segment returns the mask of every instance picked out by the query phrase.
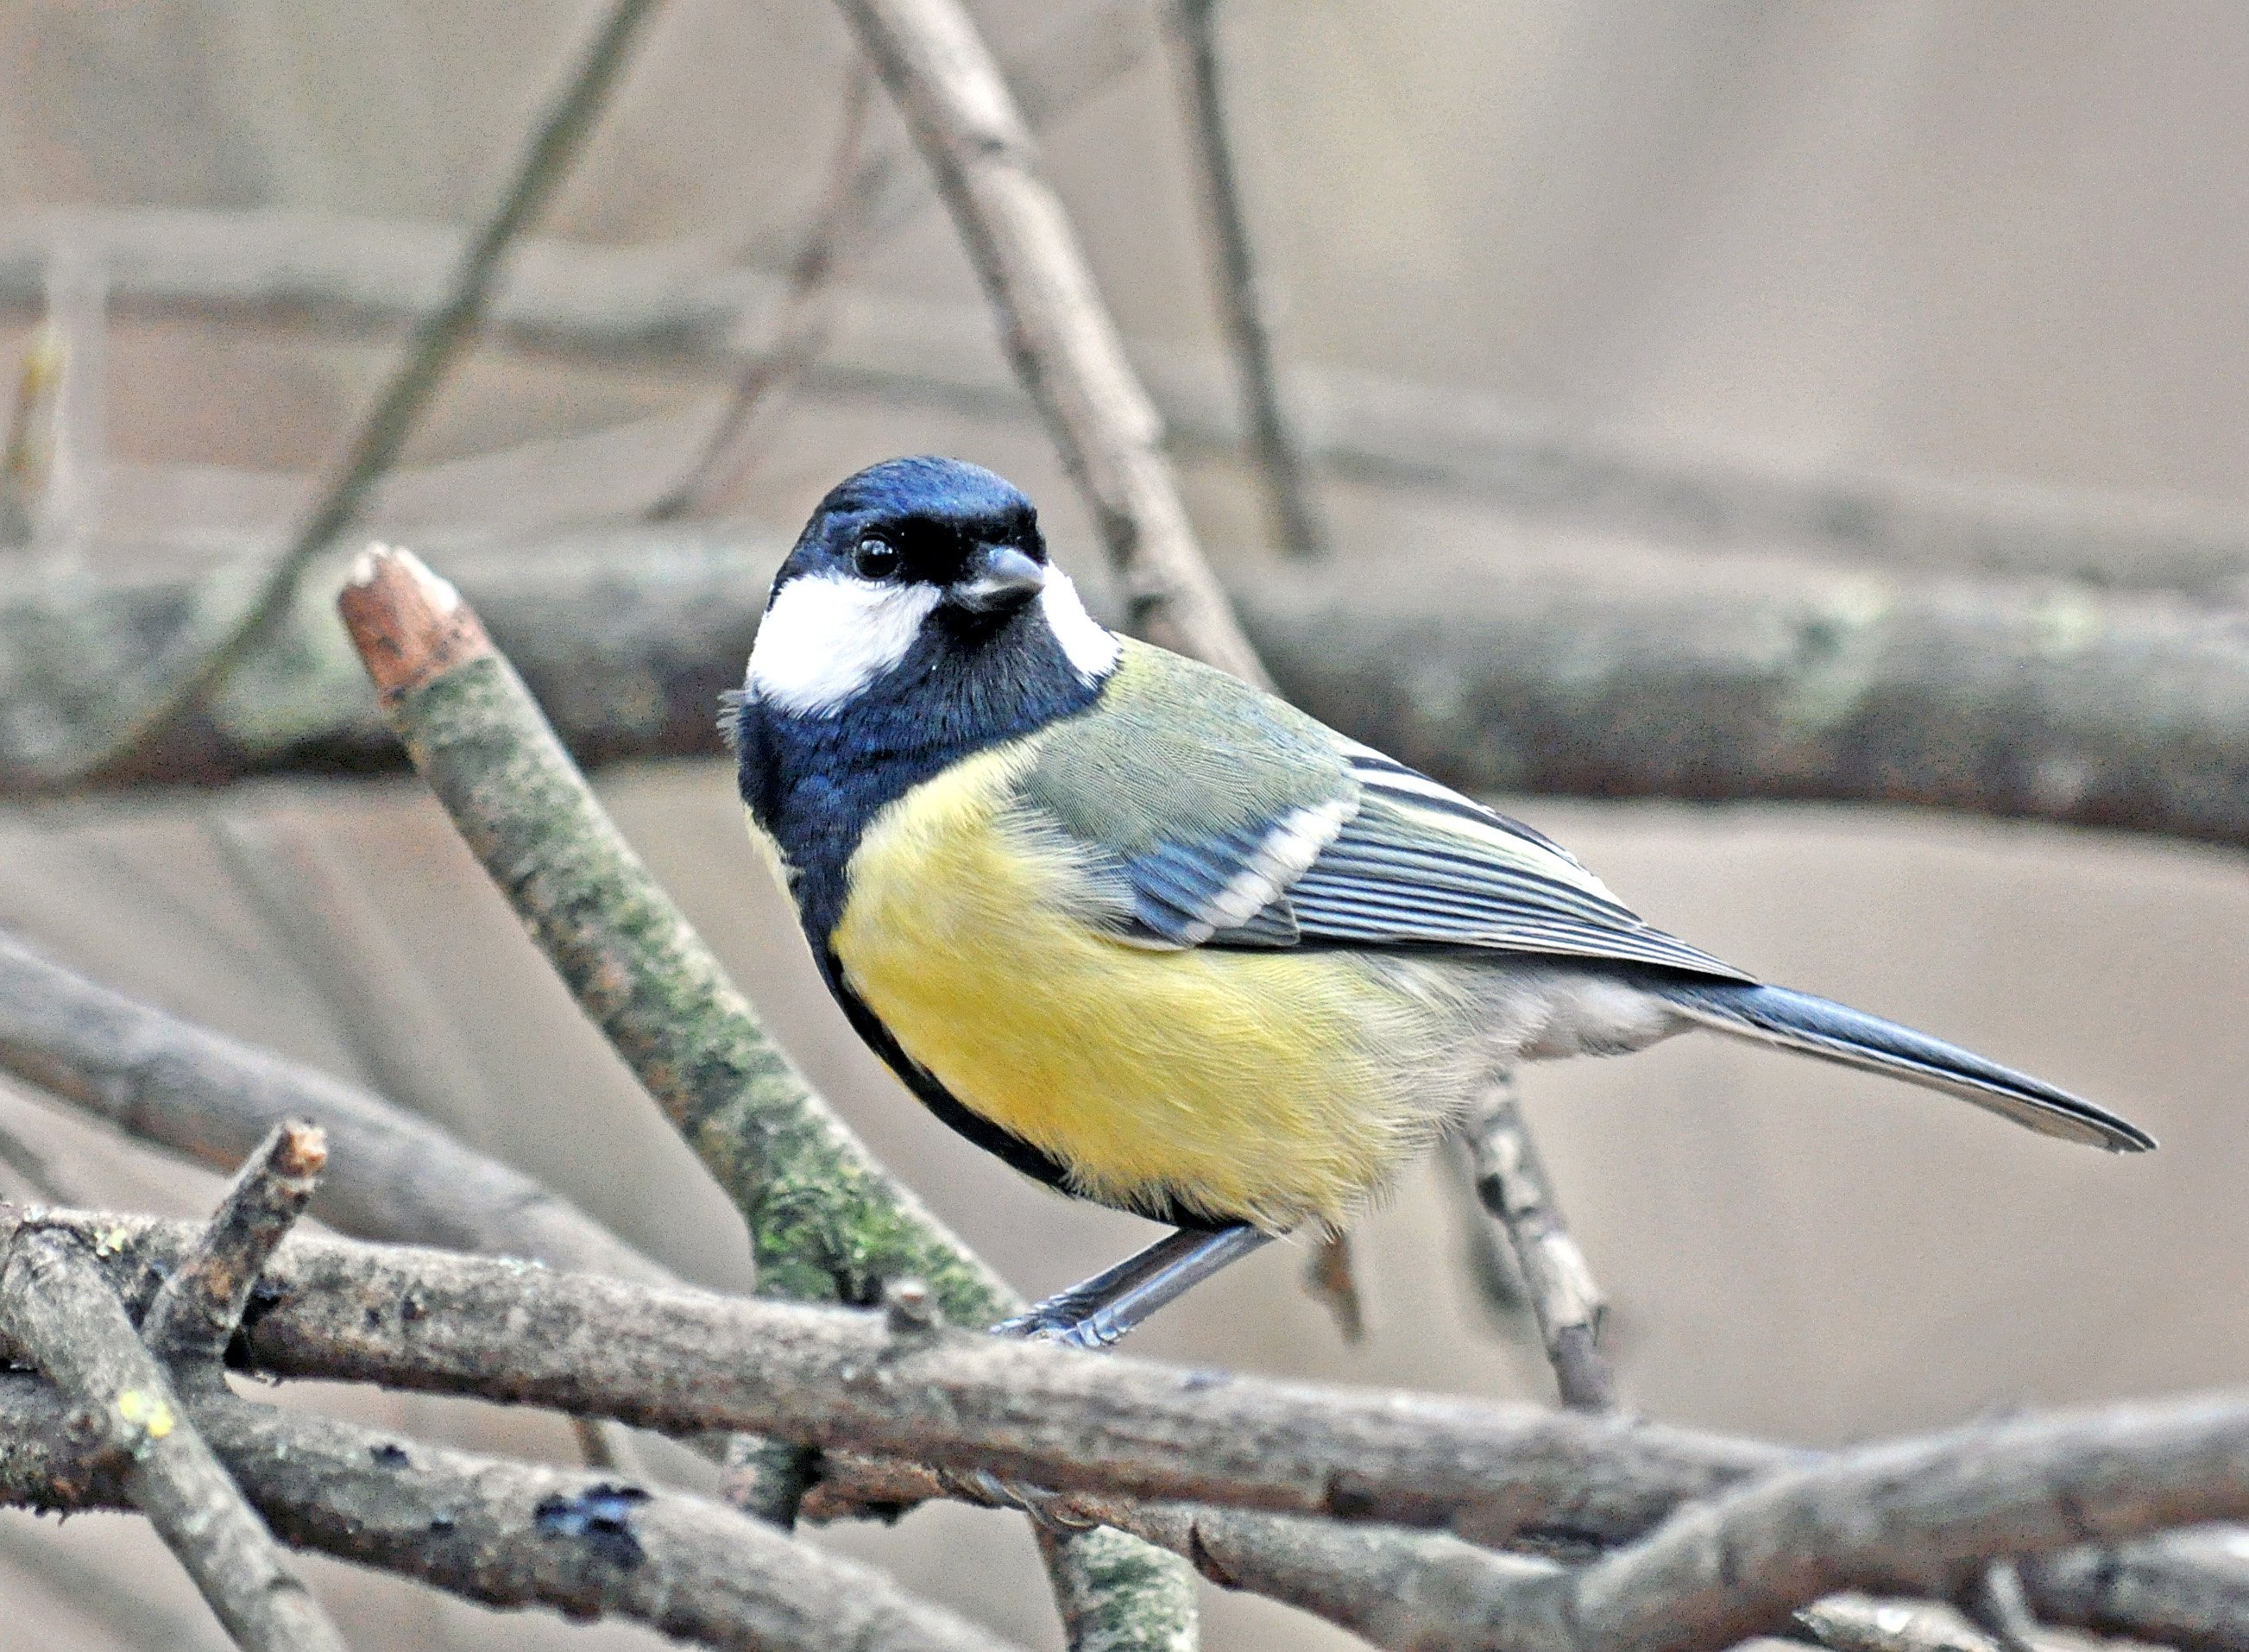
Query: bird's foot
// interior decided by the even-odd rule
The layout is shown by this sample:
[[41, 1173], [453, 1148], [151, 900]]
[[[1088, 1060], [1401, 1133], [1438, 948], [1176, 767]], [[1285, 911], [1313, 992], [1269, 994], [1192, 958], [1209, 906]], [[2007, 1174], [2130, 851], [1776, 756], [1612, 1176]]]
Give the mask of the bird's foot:
[[940, 1476], [953, 1491], [966, 1500], [992, 1507], [1021, 1511], [1045, 1529], [1056, 1532], [1083, 1531], [1099, 1524], [1074, 1512], [1065, 1494], [1000, 1476], [985, 1469], [941, 1471]]

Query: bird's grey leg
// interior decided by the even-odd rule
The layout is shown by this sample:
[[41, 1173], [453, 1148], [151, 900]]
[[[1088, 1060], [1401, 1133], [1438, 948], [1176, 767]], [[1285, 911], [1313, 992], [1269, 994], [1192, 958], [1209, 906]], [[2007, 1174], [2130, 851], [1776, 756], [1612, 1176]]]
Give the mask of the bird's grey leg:
[[1095, 1351], [1113, 1346], [1148, 1317], [1227, 1266], [1264, 1245], [1273, 1236], [1248, 1224], [1236, 1224], [1214, 1231], [1178, 1230], [1105, 1270], [1037, 1304], [993, 1328], [995, 1335], [1035, 1339]]
[[[1245, 1223], [1212, 1231], [1179, 1229], [1097, 1275], [1036, 1304], [992, 1328], [993, 1335], [1047, 1341], [1094, 1352], [1112, 1346], [1146, 1318], [1235, 1261], [1262, 1247], [1273, 1236]], [[1049, 1529], [1076, 1529], [1087, 1523], [1067, 1516], [1058, 1506], [1057, 1494], [978, 1470], [946, 1472], [946, 1478], [984, 1502], [1021, 1509]]]

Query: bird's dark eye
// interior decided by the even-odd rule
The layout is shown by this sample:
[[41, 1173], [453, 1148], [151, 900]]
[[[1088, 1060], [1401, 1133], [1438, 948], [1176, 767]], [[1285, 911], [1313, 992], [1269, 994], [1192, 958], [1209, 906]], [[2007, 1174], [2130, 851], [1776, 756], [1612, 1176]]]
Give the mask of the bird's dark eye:
[[901, 564], [900, 554], [893, 545], [883, 539], [870, 536], [861, 540], [853, 552], [853, 571], [861, 578], [874, 581], [888, 580], [898, 572]]

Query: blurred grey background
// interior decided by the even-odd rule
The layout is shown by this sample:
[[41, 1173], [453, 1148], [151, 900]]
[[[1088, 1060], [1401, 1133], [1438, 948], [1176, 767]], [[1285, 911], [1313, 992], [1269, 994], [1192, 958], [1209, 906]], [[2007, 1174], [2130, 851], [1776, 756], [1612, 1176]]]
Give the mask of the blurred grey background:
[[[1382, 5], [1228, 0], [1220, 13], [1245, 192], [1306, 418], [1348, 394], [1404, 396], [1667, 465], [1783, 482], [1836, 473], [2249, 523], [2240, 475], [2249, 434], [2249, 10], [2232, 3], [1570, 0]], [[1648, 918], [1750, 969], [1922, 1025], [2101, 1099], [2163, 1138], [2153, 1160], [2108, 1160], [2026, 1136], [1943, 1099], [1704, 1040], [1530, 1075], [1527, 1102], [1578, 1234], [1616, 1304], [1613, 1342], [1631, 1403], [1653, 1416], [1819, 1442], [1943, 1422], [1998, 1408], [2238, 1382], [2244, 1368], [2249, 884], [2235, 855], [2116, 836], [1874, 810], [1570, 804], [1502, 800], [1572, 846]], [[107, 983], [334, 1070], [406, 1091], [467, 1138], [531, 1169], [692, 1277], [745, 1281], [740, 1225], [573, 1008], [429, 800], [406, 779], [110, 797], [0, 812], [0, 921]], [[0, 210], [20, 230], [65, 210], [178, 209], [471, 224], [593, 13], [561, 1], [6, 0], [0, 6]], [[850, 70], [839, 21], [815, 0], [673, 0], [542, 236], [670, 251], [687, 270], [786, 267], [815, 212]], [[193, 529], [277, 526], [382, 377], [392, 341], [120, 311], [105, 327], [98, 456], [68, 555], [121, 561], [188, 554]], [[611, 768], [600, 782], [628, 832], [856, 1125], [961, 1231], [1029, 1291], [1059, 1287], [1141, 1241], [1139, 1225], [1031, 1189], [930, 1122], [843, 1029], [746, 841], [720, 763]], [[426, 520], [506, 504], [513, 529], [631, 516], [684, 466], [723, 373], [492, 346], [459, 374], [414, 446]], [[976, 8], [1010, 60], [1063, 26], [1113, 34], [1128, 70], [1047, 127], [1046, 154], [1131, 346], [1156, 373], [1222, 370], [1178, 100], [1177, 64], [1151, 10], [1071, 3]], [[1465, 1284], [1455, 1215], [1420, 1174], [1359, 1236], [1371, 1339], [1346, 1347], [1278, 1246], [1164, 1316], [1135, 1345], [1148, 1355], [1544, 1401], [1537, 1351], [1492, 1329]], [[1028, 408], [1010, 396], [903, 398], [841, 379], [795, 396], [710, 513], [789, 532], [829, 482], [891, 452], [943, 450], [999, 466], [1037, 495], [1065, 562], [1098, 584], [1098, 549]], [[0, 1515], [0, 1645], [67, 1649], [224, 1646], [196, 1599], [137, 1522]], [[1661, 497], [1561, 502], [1341, 472], [1321, 479], [1341, 560], [1372, 581], [1400, 538], [1441, 536], [1472, 555], [1719, 553]], [[944, 214], [929, 209], [855, 273], [836, 349], [1000, 385], [992, 329]], [[832, 1540], [1039, 1648], [1057, 1639], [1021, 1522], [941, 1509]], [[334, 1565], [309, 1563], [358, 1647], [652, 1646], [640, 1631], [485, 1613]], [[42, 1145], [92, 1201], [191, 1213], [217, 1185], [3, 1090], [0, 1122]], [[554, 1420], [412, 1399], [283, 1392], [499, 1449], [568, 1456]], [[1264, 528], [1254, 486], [1232, 455], [1203, 446], [1182, 459], [1199, 528], [1216, 555], [1253, 556]], [[1220, 1652], [1350, 1644], [1279, 1607], [1212, 1595], [1207, 1643]], [[312, 865], [323, 910], [277, 920], [262, 864]], [[422, 1029], [404, 1074], [368, 1070], [368, 1025]], [[365, 982], [340, 993], [306, 961], [340, 933], [366, 960]], [[531, 444], [546, 458], [459, 485], [449, 464]], [[32, 317], [0, 319], [0, 362], [19, 359]]]

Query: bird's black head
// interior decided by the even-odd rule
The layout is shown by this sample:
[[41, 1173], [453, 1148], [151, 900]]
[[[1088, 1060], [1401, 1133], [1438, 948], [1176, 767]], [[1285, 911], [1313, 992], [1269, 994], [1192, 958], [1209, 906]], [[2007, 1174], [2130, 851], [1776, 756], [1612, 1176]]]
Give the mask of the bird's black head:
[[750, 662], [746, 692], [774, 710], [794, 715], [843, 715], [880, 690], [947, 673], [977, 678], [989, 710], [1010, 686], [1031, 689], [1059, 671], [1091, 685], [1106, 673], [1118, 656], [1115, 640], [1087, 616], [1066, 575], [1051, 567], [1033, 505], [1018, 489], [989, 471], [955, 459], [911, 458], [886, 461], [847, 478], [821, 501], [777, 576]]
[[841, 897], [843, 863], [866, 822], [886, 803], [967, 754], [1023, 735], [1092, 705], [1120, 657], [1121, 644], [1087, 614], [1067, 575], [1050, 565], [1031, 502], [998, 475], [961, 461], [922, 457], [889, 461], [851, 476], [822, 499], [779, 573], [753, 647], [743, 691], [728, 711], [745, 801], [794, 869], [801, 912], [816, 945]]

